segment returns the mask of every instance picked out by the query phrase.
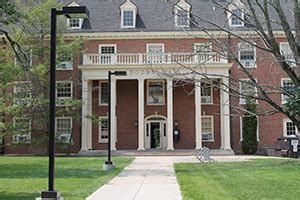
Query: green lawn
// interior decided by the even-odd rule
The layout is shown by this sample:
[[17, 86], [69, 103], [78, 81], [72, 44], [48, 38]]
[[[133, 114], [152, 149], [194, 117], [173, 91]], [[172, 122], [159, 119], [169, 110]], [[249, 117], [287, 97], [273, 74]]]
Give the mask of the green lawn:
[[233, 163], [208, 163], [202, 164], [198, 163], [190, 164], [176, 164], [175, 167], [177, 178], [181, 189], [182, 195], [184, 200], [266, 200], [300, 200], [300, 191], [299, 187], [300, 179], [300, 161], [296, 160], [278, 159], [257, 159], [252, 161]]
[[[116, 164], [117, 168], [108, 172], [102, 170], [102, 165], [106, 159], [103, 157], [58, 157], [56, 160], [56, 170], [55, 189], [61, 192], [65, 200], [83, 200], [98, 188], [107, 182], [120, 172], [121, 172], [123, 168], [132, 162], [133, 158], [118, 157], [112, 158]], [[39, 196], [41, 191], [46, 190], [48, 186], [48, 157], [12, 157], [0, 156], [0, 199], [3, 200], [32, 200]]]

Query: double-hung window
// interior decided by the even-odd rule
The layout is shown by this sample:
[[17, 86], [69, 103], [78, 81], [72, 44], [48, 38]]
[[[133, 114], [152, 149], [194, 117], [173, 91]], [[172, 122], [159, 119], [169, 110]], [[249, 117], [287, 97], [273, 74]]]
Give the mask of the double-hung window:
[[175, 16], [176, 21], [176, 25], [179, 27], [189, 27], [190, 25], [190, 18], [189, 13], [188, 11], [181, 8], [177, 8], [179, 9], [176, 9], [176, 18]]
[[135, 27], [134, 22], [135, 21], [134, 18], [135, 17], [134, 14], [134, 10], [124, 10], [123, 13], [123, 27], [126, 28], [131, 28]]
[[214, 141], [214, 131], [213, 116], [202, 116], [201, 118], [202, 140], [205, 141]]
[[256, 56], [255, 47], [249, 44], [243, 43], [239, 43], [238, 48], [239, 46], [239, 60], [241, 64], [242, 64], [244, 68], [254, 68], [256, 65]]
[[99, 105], [107, 105], [108, 103], [109, 94], [108, 91], [108, 82], [106, 81], [99, 81]]
[[99, 120], [99, 140], [100, 144], [102, 142], [106, 143], [104, 142], [108, 142], [108, 118], [106, 117], [100, 117]]
[[229, 20], [230, 26], [235, 27], [243, 27], [244, 25], [244, 14], [242, 10], [243, 9], [235, 9], [230, 12], [229, 11], [228, 17], [229, 15]]
[[147, 58], [147, 62], [150, 63], [154, 63], [152, 64], [158, 63], [162, 63], [163, 61], [164, 48], [164, 44], [147, 44], [147, 54], [148, 54]]
[[31, 137], [31, 122], [30, 118], [24, 117], [20, 118], [14, 118], [14, 128], [13, 141], [16, 142], [26, 142], [30, 141]]
[[17, 56], [15, 56], [14, 60], [14, 64], [17, 66], [23, 66], [28, 67], [32, 66], [33, 55], [32, 54], [32, 49], [30, 47], [26, 46], [24, 46], [23, 48], [22, 46], [22, 51], [19, 51], [19, 49], [16, 53], [19, 55]]
[[197, 43], [195, 44], [194, 45], [194, 50], [196, 54], [198, 63], [202, 64], [205, 63], [210, 62], [208, 61], [212, 60], [213, 56], [212, 45], [211, 43]]
[[190, 27], [190, 17], [191, 5], [185, 1], [180, 1], [175, 5], [174, 6], [175, 22], [175, 26], [180, 27]]
[[71, 18], [66, 20], [68, 20], [68, 27], [71, 29], [80, 29], [82, 28], [83, 20], [85, 19], [81, 18]]
[[15, 96], [14, 100], [14, 104], [17, 105], [29, 105], [31, 102], [32, 93], [31, 92], [31, 83], [29, 82], [17, 82], [14, 86], [14, 96]]
[[285, 78], [287, 79], [281, 79], [281, 86], [283, 89], [284, 90], [282, 96], [282, 104], [285, 104], [287, 100], [294, 91], [295, 90], [295, 86], [291, 79]]
[[73, 94], [72, 81], [57, 81], [56, 84], [56, 93], [57, 105], [62, 105], [66, 102], [64, 101], [71, 100], [73, 98]]
[[72, 117], [56, 117], [56, 132], [55, 130], [56, 135], [56, 139], [58, 142], [65, 143], [69, 143], [71, 142], [72, 128]]
[[56, 69], [59, 70], [72, 70], [73, 68], [73, 57], [72, 53], [68, 54], [67, 53], [63, 53], [58, 55], [57, 54], [57, 58], [58, 62], [56, 66]]
[[253, 85], [249, 79], [241, 79], [239, 84], [240, 88], [239, 90], [240, 92], [240, 104], [246, 104], [248, 99], [250, 100], [257, 95], [257, 88]]
[[110, 45], [100, 45], [100, 60], [101, 64], [113, 64], [115, 63], [116, 53], [116, 45], [112, 45], [108, 44]]
[[280, 48], [281, 54], [285, 57], [285, 61], [291, 66], [289, 67], [295, 67], [296, 65], [293, 53], [290, 47], [288, 42], [281, 42], [280, 44]]
[[164, 86], [164, 81], [156, 80], [149, 80], [147, 86], [148, 86], [147, 95], [147, 101], [148, 105], [163, 105], [165, 96], [164, 98], [165, 93]]
[[138, 11], [137, 6], [130, 1], [127, 1], [120, 5], [121, 15], [121, 28], [135, 28], [136, 26], [136, 18]]
[[289, 119], [285, 119], [283, 120], [284, 136], [298, 135], [298, 130], [294, 123]]
[[213, 98], [212, 85], [210, 84], [205, 83], [201, 83], [201, 103], [204, 104], [212, 104], [213, 102]]

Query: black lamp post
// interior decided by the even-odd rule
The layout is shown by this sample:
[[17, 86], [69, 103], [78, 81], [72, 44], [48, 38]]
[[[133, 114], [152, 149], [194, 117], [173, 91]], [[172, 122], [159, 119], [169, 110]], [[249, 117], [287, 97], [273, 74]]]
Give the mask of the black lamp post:
[[63, 199], [60, 197], [60, 193], [54, 190], [54, 185], [55, 163], [55, 114], [56, 100], [55, 102], [56, 78], [55, 74], [56, 70], [56, 35], [57, 15], [64, 15], [69, 18], [88, 18], [89, 13], [85, 6], [79, 6], [77, 7], [63, 7], [62, 10], [56, 10], [56, 8], [51, 8], [51, 41], [50, 48], [51, 46], [50, 57], [50, 108], [49, 131], [49, 142], [48, 146], [49, 156], [49, 162], [48, 191], [43, 191], [41, 195], [41, 199]]
[[127, 72], [125, 71], [108, 71], [108, 91], [109, 95], [108, 100], [108, 135], [108, 157], [107, 161], [105, 161], [103, 168], [105, 170], [109, 170], [115, 168], [115, 166], [113, 162], [111, 160], [111, 107], [111, 77], [112, 75], [119, 76], [126, 76], [127, 74]]

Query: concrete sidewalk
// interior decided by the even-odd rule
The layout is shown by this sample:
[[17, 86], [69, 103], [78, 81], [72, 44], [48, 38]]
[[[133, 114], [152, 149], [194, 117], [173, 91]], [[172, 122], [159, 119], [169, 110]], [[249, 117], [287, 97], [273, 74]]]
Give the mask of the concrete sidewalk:
[[119, 175], [114, 178], [108, 183], [99, 189], [86, 199], [89, 200], [98, 200], [102, 199], [117, 200], [164, 200], [168, 199], [173, 200], [180, 200], [182, 199], [173, 166], [173, 157], [148, 157], [138, 157], [134, 160], [132, 164], [125, 168]]

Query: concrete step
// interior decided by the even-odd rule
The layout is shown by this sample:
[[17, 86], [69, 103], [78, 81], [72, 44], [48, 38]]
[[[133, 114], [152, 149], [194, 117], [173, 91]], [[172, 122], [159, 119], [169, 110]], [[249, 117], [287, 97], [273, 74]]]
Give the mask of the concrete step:
[[[198, 150], [175, 150], [171, 151], [163, 150], [158, 150], [157, 149], [153, 150], [140, 151], [134, 150], [122, 150], [112, 151], [112, 155], [115, 156], [194, 156], [200, 151]], [[91, 150], [89, 151], [80, 151], [77, 155], [84, 156], [106, 156], [107, 154], [107, 150]], [[230, 156], [235, 155], [233, 151], [231, 150], [211, 149], [210, 151], [210, 155], [213, 156]]]

